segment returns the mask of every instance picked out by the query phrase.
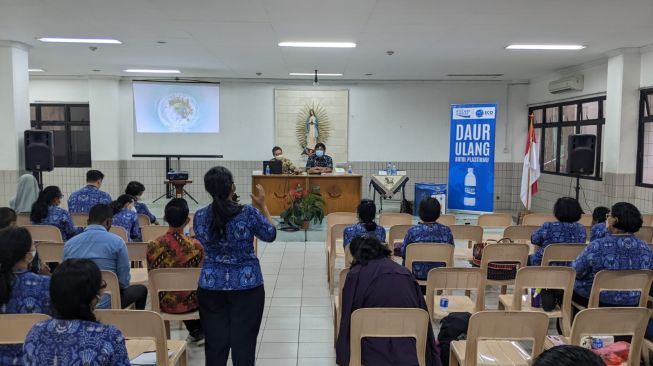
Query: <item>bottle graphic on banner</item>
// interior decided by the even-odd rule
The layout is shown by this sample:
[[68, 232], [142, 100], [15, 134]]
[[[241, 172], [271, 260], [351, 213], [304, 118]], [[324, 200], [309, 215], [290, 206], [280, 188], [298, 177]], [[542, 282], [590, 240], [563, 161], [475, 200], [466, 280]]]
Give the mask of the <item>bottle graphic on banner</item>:
[[463, 206], [476, 206], [476, 177], [474, 173], [474, 169], [469, 167], [464, 179], [464, 191]]

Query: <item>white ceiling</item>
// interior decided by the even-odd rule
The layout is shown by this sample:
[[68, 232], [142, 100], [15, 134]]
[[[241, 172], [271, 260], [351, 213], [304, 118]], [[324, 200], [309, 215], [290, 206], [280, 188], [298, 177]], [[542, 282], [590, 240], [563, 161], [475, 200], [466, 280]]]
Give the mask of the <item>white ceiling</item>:
[[[30, 52], [30, 67], [39, 67], [54, 75], [83, 75], [92, 74], [121, 75], [124, 68], [180, 68], [186, 77], [216, 77], [257, 78], [256, 73], [262, 71], [264, 78], [289, 78], [288, 72], [310, 72], [315, 69], [328, 73], [345, 73], [344, 79], [447, 79], [447, 74], [503, 74], [506, 80], [529, 79], [557, 69], [597, 59], [612, 49], [653, 45], [653, 0], [185, 0], [0, 0], [0, 40], [20, 41], [33, 46]], [[89, 45], [40, 43], [34, 39], [43, 36], [118, 38], [124, 45], [100, 45], [95, 53], [89, 50]], [[359, 45], [354, 49], [283, 49], [276, 46], [279, 41], [353, 41]], [[585, 44], [587, 48], [581, 51], [508, 51], [503, 48], [512, 43]], [[392, 57], [385, 54], [388, 50], [396, 51]]]

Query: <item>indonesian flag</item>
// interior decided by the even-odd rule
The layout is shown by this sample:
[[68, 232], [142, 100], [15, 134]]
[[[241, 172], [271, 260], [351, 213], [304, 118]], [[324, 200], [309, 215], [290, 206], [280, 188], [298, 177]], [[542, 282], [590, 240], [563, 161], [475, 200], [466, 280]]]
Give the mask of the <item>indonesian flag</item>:
[[540, 177], [539, 158], [539, 150], [534, 131], [533, 116], [531, 116], [526, 144], [522, 175], [520, 197], [526, 209], [529, 210], [532, 203], [532, 196], [537, 193], [537, 181]]

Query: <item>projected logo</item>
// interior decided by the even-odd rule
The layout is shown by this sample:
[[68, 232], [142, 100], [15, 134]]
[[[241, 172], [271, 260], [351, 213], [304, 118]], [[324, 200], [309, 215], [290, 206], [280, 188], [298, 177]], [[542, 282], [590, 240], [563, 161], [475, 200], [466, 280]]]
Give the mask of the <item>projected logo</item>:
[[176, 93], [162, 98], [159, 100], [157, 109], [159, 118], [162, 124], [171, 132], [182, 132], [190, 130], [199, 118], [198, 103], [192, 96], [180, 93]]

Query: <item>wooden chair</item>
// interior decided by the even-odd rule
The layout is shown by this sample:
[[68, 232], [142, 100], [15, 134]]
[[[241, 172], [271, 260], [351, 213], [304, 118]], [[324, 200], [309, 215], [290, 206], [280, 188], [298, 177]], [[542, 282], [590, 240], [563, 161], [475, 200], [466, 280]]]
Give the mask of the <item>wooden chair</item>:
[[388, 248], [392, 251], [394, 250], [394, 246], [398, 243], [402, 243], [408, 231], [414, 225], [395, 225], [391, 226], [388, 234], [387, 241]]
[[126, 229], [122, 227], [118, 226], [111, 226], [109, 232], [119, 236], [126, 243], [130, 242], [129, 241], [129, 235]]
[[[484, 310], [484, 305], [486, 281], [486, 274], [481, 268], [469, 268], [442, 267], [432, 269], [429, 271], [426, 283], [426, 303], [431, 319], [436, 320], [442, 319], [451, 312], [466, 312], [475, 313]], [[446, 296], [449, 301], [448, 312], [440, 311], [438, 306], [442, 295], [438, 295], [437, 292], [443, 291], [447, 292], [452, 290], [464, 290], [467, 292], [475, 291], [476, 300], [474, 301], [468, 296], [447, 294]]]
[[345, 228], [351, 224], [337, 224], [332, 226], [330, 231], [331, 235], [330, 236], [331, 242], [329, 251], [327, 253], [327, 259], [328, 263], [327, 272], [329, 275], [328, 279], [330, 287], [330, 289], [334, 289], [335, 271], [335, 265], [337, 254], [338, 249], [338, 245], [343, 246], [342, 241]]
[[138, 218], [139, 224], [141, 228], [147, 226], [149, 226], [153, 224], [150, 220], [149, 216], [148, 216], [144, 214], [138, 214]]
[[336, 344], [338, 336], [339, 328], [341, 321], [342, 297], [343, 290], [347, 275], [349, 271], [349, 268], [342, 269], [339, 274], [339, 287], [338, 294], [334, 295], [333, 307], [334, 333], [334, 345]]
[[550, 222], [557, 221], [554, 215], [550, 214], [538, 213], [531, 214], [524, 215], [521, 225], [534, 226], [540, 226], [546, 222]]
[[60, 263], [63, 261], [64, 243], [60, 242], [39, 242], [35, 244], [37, 251], [39, 255], [39, 259], [44, 263]]
[[456, 216], [452, 214], [442, 214], [437, 220], [437, 222], [443, 225], [448, 226], [455, 225], [456, 223]]
[[630, 350], [627, 363], [621, 365], [639, 366], [643, 340], [650, 315], [650, 310], [645, 308], [618, 307], [616, 308], [606, 308], [586, 309], [581, 311], [576, 315], [571, 329], [570, 344], [580, 346], [581, 339], [586, 336], [631, 336]]
[[154, 240], [166, 234], [168, 230], [168, 226], [162, 225], [150, 225], [146, 226], [141, 226], [141, 233], [143, 242], [149, 242]]
[[[120, 330], [125, 338], [144, 338], [154, 340], [156, 351], [157, 366], [175, 365], [178, 363], [182, 366], [186, 366], [187, 362], [186, 340], [170, 340], [166, 339], [164, 322], [161, 316], [155, 312], [142, 310], [96, 310], [95, 315], [101, 323], [114, 325]], [[129, 350], [130, 339], [127, 344]], [[168, 355], [169, 350], [172, 354]]]
[[[651, 365], [650, 354], [653, 350], [653, 341], [651, 341], [645, 338], [643, 338], [642, 351], [642, 359], [644, 360], [644, 364], [647, 365]], [[653, 313], [652, 311], [649, 320], [653, 319]]]
[[544, 253], [542, 259], [541, 266], [550, 266], [552, 262], [571, 262], [575, 260], [578, 256], [587, 246], [587, 244], [550, 244], [544, 249]]
[[88, 225], [88, 214], [86, 213], [71, 213], [71, 215], [74, 226], [81, 227], [87, 227]]
[[49, 315], [37, 313], [28, 313], [24, 314], [0, 314], [0, 322], [3, 330], [0, 334], [0, 345], [19, 344], [23, 344], [27, 335], [31, 329], [36, 323], [50, 319]]
[[510, 226], [505, 229], [503, 233], [503, 237], [512, 239], [513, 241], [520, 242], [525, 242], [530, 243], [531, 237], [534, 231], [536, 231], [540, 226], [524, 225], [519, 225], [517, 226]]
[[419, 366], [425, 366], [426, 362], [425, 358], [426, 354], [426, 343], [429, 321], [429, 315], [425, 310], [416, 308], [362, 308], [354, 311], [351, 316], [350, 339], [350, 366], [361, 366], [361, 342], [364, 337], [406, 337], [415, 338], [416, 342], [416, 351]]
[[139, 242], [126, 243], [129, 258], [130, 262], [137, 262], [143, 266], [141, 267], [147, 267], [147, 251], [148, 243]]
[[[454, 246], [447, 243], [413, 243], [406, 247], [405, 266], [412, 274], [413, 270], [413, 262], [437, 262], [444, 263], [446, 267], [454, 267]], [[427, 284], [426, 280], [417, 279], [418, 283], [423, 286]]]
[[591, 228], [593, 219], [592, 214], [583, 214], [582, 213], [581, 218], [578, 222], [587, 227], [590, 226]]
[[162, 312], [159, 297], [159, 293], [165, 291], [193, 291], [197, 290], [201, 269], [199, 268], [164, 268], [151, 270], [148, 274], [149, 278], [149, 288], [151, 292], [151, 296], [152, 310], [160, 314], [165, 322], [167, 336], [169, 337], [170, 328], [169, 321], [178, 321], [199, 319], [199, 310], [182, 314], [173, 314]]
[[115, 273], [110, 271], [103, 270], [101, 271], [102, 279], [105, 281], [106, 285], [104, 292], [110, 294], [111, 304], [111, 309], [119, 310], [122, 309], [121, 304], [121, 297], [119, 283], [118, 279]]
[[482, 242], [483, 238], [483, 229], [481, 226], [467, 225], [450, 225], [449, 228], [450, 228], [454, 238], [454, 240], [468, 240], [468, 247], [471, 248], [474, 243], [478, 243]]
[[585, 226], [586, 238], [586, 243], [589, 243], [591, 238], [591, 231], [592, 227], [590, 226]]
[[[481, 260], [481, 269], [487, 272], [488, 264], [491, 263], [513, 263], [518, 264], [518, 268], [522, 268], [526, 266], [528, 261], [529, 247], [527, 244], [519, 243], [497, 243], [495, 244], [490, 244], [485, 246]], [[501, 286], [501, 294], [506, 294], [508, 285], [514, 284], [515, 280], [495, 280], [487, 279], [487, 285], [494, 285]]]
[[395, 225], [412, 225], [413, 216], [407, 213], [382, 213], [379, 217], [379, 225], [383, 227], [391, 227]]
[[27, 225], [31, 225], [30, 213], [19, 213], [18, 215], [17, 213], [17, 218], [16, 225], [20, 227], [26, 226]]
[[[515, 284], [514, 293], [507, 295], [499, 295], [499, 310], [526, 311], [542, 312], [550, 318], [561, 318], [563, 335], [569, 335], [571, 328], [571, 301], [576, 273], [575, 270], [569, 267], [535, 267], [534, 266], [521, 268], [517, 273]], [[562, 305], [554, 311], [546, 312], [541, 308], [535, 308], [530, 306], [530, 288], [556, 289], [555, 290], [564, 290]]]
[[643, 225], [646, 226], [653, 226], [653, 214], [642, 214]]
[[483, 227], [507, 227], [512, 225], [512, 217], [510, 214], [502, 213], [493, 213], [489, 214], [483, 214], [479, 215], [477, 225]]
[[[473, 314], [470, 318], [466, 341], [453, 341], [450, 345], [450, 366], [463, 365], [467, 366], [486, 365], [529, 365], [532, 360], [542, 352], [549, 321], [548, 317], [544, 314], [535, 312], [518, 312], [484, 311]], [[532, 350], [530, 355], [515, 342], [511, 342], [507, 340], [529, 340], [533, 342]], [[488, 360], [487, 364], [482, 360]]]
[[62, 235], [60, 231], [56, 226], [48, 225], [24, 225], [23, 227], [29, 231], [31, 235], [34, 242], [55, 242], [62, 243], [63, 241]]
[[[648, 299], [648, 295], [653, 279], [653, 272], [649, 270], [601, 270], [595, 276], [591, 290], [587, 308], [599, 308], [600, 296], [600, 292], [611, 291], [631, 291], [640, 293], [639, 307], [645, 307]], [[573, 306], [579, 309], [586, 309], [582, 305], [572, 302]]]
[[653, 227], [649, 226], [642, 226], [639, 231], [635, 233], [635, 236], [647, 243], [649, 243], [653, 241]]
[[330, 268], [331, 260], [331, 229], [334, 225], [341, 224], [352, 225], [358, 223], [358, 217], [356, 213], [348, 212], [336, 212], [326, 215], [326, 232], [325, 247], [326, 257], [327, 279], [329, 283], [334, 275], [331, 271], [331, 266]]

